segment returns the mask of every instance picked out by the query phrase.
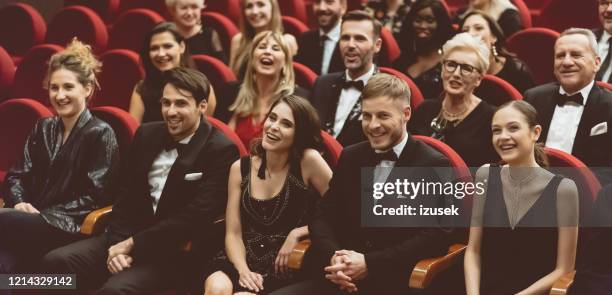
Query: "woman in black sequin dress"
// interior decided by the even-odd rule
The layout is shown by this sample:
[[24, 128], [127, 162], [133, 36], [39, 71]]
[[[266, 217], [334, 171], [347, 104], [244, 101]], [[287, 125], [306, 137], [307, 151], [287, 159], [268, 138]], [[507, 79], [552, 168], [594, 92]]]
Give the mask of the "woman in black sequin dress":
[[312, 214], [316, 201], [327, 189], [332, 172], [319, 152], [322, 142], [319, 122], [314, 109], [305, 99], [292, 95], [283, 97], [273, 104], [264, 122], [264, 136], [251, 149], [251, 156], [243, 158], [232, 165], [228, 185], [228, 204], [226, 214], [226, 227], [225, 252], [218, 254], [206, 272], [205, 294], [230, 294], [236, 292], [266, 293], [296, 281], [287, 266], [289, 255], [299, 240], [308, 234], [307, 224]]

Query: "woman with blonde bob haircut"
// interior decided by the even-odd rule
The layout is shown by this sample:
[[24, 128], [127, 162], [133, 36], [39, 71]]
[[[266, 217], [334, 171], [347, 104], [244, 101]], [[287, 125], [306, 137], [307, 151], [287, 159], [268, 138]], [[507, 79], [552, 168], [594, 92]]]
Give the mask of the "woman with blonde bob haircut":
[[240, 91], [233, 90], [237, 95], [232, 105], [229, 106], [229, 111], [233, 112], [229, 125], [239, 136], [248, 147], [252, 139], [261, 135], [261, 125], [265, 116], [269, 110], [271, 104], [282, 95], [286, 95], [294, 93], [303, 97], [308, 97], [307, 91], [300, 88], [296, 89], [292, 58], [289, 47], [281, 34], [273, 31], [265, 31], [260, 33], [254, 38], [249, 51], [250, 61], [247, 67], [245, 78], [240, 87]]
[[484, 75], [489, 67], [489, 58], [490, 50], [479, 37], [475, 37], [467, 33], [460, 33], [445, 43], [443, 47], [442, 64], [442, 77], [444, 92], [441, 100], [427, 100], [415, 111], [412, 119], [409, 124], [411, 132], [415, 134], [430, 136], [443, 141], [453, 148], [465, 161], [471, 167], [478, 167], [486, 163], [494, 162], [498, 158], [489, 140], [491, 136], [490, 124], [494, 109], [491, 105], [474, 95], [474, 90], [479, 86]]
[[468, 295], [489, 294], [505, 295], [510, 294], [548, 294], [554, 282], [565, 274], [574, 270], [578, 233], [578, 192], [575, 184], [572, 180], [546, 170], [547, 160], [543, 149], [537, 142], [543, 128], [537, 123], [537, 112], [528, 102], [518, 100], [504, 104], [494, 113], [491, 125], [492, 133], [491, 141], [502, 160], [502, 164], [487, 164], [480, 168], [476, 174], [476, 183], [483, 183], [487, 186], [484, 192], [474, 196], [469, 240], [464, 260], [465, 280]]
[[240, 32], [233, 37], [231, 42], [229, 66], [241, 81], [244, 76], [244, 72], [250, 57], [248, 50], [253, 42], [256, 35], [267, 30], [280, 33], [288, 46], [290, 50], [291, 57], [296, 54], [298, 49], [297, 42], [294, 36], [287, 34], [283, 34], [282, 18], [279, 5], [277, 0], [240, 0], [241, 17], [240, 22]]
[[92, 115], [87, 108], [87, 103], [94, 93], [98, 85], [96, 77], [101, 71], [101, 64], [92, 53], [91, 47], [75, 39], [65, 49], [51, 57], [44, 84], [48, 91], [50, 103], [57, 115], [38, 120], [27, 138], [22, 155], [7, 172], [0, 194], [4, 199], [6, 208], [0, 208], [0, 273], [31, 272], [33, 265], [49, 251], [82, 239], [80, 232], [82, 222], [91, 211], [109, 205], [112, 201], [112, 193], [109, 189], [118, 163], [118, 146], [114, 131], [108, 124]]

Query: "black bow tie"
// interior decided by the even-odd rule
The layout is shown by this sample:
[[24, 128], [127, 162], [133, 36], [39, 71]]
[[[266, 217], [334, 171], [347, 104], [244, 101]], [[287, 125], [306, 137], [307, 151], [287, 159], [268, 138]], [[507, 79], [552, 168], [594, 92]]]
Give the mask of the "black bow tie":
[[394, 162], [398, 160], [398, 158], [395, 152], [392, 149], [388, 150], [388, 151], [380, 153], [378, 152], [374, 152], [374, 158], [376, 159], [376, 163], [379, 163], [384, 160], [390, 161], [394, 161]]
[[342, 86], [343, 89], [348, 89], [353, 87], [360, 91], [362, 91], [364, 88], [364, 82], [360, 80], [345, 80]]
[[170, 151], [174, 149], [176, 149], [180, 156], [185, 149], [189, 145], [187, 144], [180, 143], [176, 141], [169, 136], [164, 140], [163, 147], [165, 151]]
[[569, 102], [574, 102], [578, 104], [579, 105], [583, 105], [583, 98], [580, 92], [570, 96], [562, 94], [559, 94], [556, 99], [556, 102], [558, 106], [562, 106]]

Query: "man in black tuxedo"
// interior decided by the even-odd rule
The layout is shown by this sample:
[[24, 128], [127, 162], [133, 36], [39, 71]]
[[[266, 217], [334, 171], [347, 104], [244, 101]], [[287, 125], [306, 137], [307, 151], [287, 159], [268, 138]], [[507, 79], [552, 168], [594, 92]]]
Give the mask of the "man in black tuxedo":
[[[356, 291], [360, 294], [412, 294], [408, 288], [408, 279], [413, 268], [419, 260], [443, 255], [448, 248], [450, 240], [450, 231], [437, 227], [391, 227], [379, 224], [375, 227], [366, 227], [362, 225], [364, 218], [372, 218], [371, 214], [374, 204], [397, 206], [398, 202], [411, 203], [390, 195], [376, 201], [368, 193], [362, 194], [373, 182], [392, 182], [396, 179], [406, 179], [410, 181], [440, 181], [432, 167], [448, 167], [449, 163], [447, 158], [426, 144], [412, 138], [405, 127], [411, 115], [409, 86], [397, 77], [385, 74], [378, 74], [372, 78], [363, 91], [363, 130], [368, 140], [345, 148], [341, 154], [328, 190], [323, 198], [318, 211], [309, 225], [309, 232], [312, 244], [306, 255], [304, 262], [320, 272], [325, 268], [326, 278], [303, 282], [272, 293], [276, 295], [327, 294], [337, 294], [339, 288], [351, 292]], [[417, 204], [438, 206], [445, 201], [443, 197], [429, 196], [424, 200], [414, 199]], [[362, 177], [362, 168], [375, 167], [374, 177]], [[405, 172], [396, 173], [398, 168], [418, 167]], [[404, 221], [411, 217], [401, 216]]]
[[607, 130], [612, 127], [612, 92], [600, 87], [594, 82], [595, 76], [600, 66], [595, 37], [590, 30], [573, 28], [563, 32], [555, 44], [555, 51], [554, 72], [558, 82], [543, 85], [527, 90], [524, 95], [524, 99], [535, 107], [538, 112], [538, 119], [542, 127], [542, 135], [540, 139], [544, 141], [546, 146], [562, 150], [575, 156], [591, 167], [608, 167], [612, 165], [612, 154], [609, 149], [612, 144], [611, 132]]
[[333, 73], [317, 77], [311, 95], [311, 102], [317, 110], [324, 129], [338, 140], [344, 147], [363, 141], [365, 137], [361, 128], [361, 103], [360, 96], [364, 86], [373, 75], [378, 71], [373, 61], [374, 57], [380, 50], [382, 42], [380, 38], [381, 24], [363, 11], [351, 11], [343, 17], [339, 44], [346, 71]]
[[314, 13], [316, 15], [319, 28], [308, 31], [302, 34], [298, 39], [298, 45], [300, 49], [294, 60], [307, 66], [319, 75], [336, 72], [344, 70], [344, 64], [341, 57], [338, 42], [340, 38], [340, 21], [347, 8], [346, 0], [316, 0], [313, 4]]
[[596, 81], [612, 82], [612, 57], [611, 53], [612, 49], [610, 45], [612, 41], [612, 5], [610, 5], [612, 1], [608, 0], [598, 0], [598, 12], [599, 20], [601, 24], [600, 28], [593, 29], [593, 33], [595, 34], [598, 44], [598, 52], [601, 59], [602, 63], [596, 77]]
[[164, 86], [161, 102], [164, 121], [143, 124], [137, 131], [122, 170], [123, 174], [118, 189], [118, 202], [114, 205], [107, 233], [54, 250], [44, 257], [43, 268], [50, 272], [76, 274], [78, 292], [103, 285], [96, 294], [152, 294], [172, 286], [180, 273], [187, 268], [184, 255], [180, 250], [187, 242], [221, 237], [211, 237], [209, 233], [214, 220], [224, 211], [227, 198], [227, 182], [230, 166], [239, 157], [235, 145], [207, 122], [201, 114], [206, 110], [210, 84], [204, 75], [191, 69], [175, 68], [164, 73]]

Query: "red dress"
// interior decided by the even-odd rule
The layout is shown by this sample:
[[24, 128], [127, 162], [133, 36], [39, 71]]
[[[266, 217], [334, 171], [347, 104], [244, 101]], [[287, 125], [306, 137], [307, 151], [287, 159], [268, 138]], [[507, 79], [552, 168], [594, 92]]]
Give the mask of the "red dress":
[[252, 114], [247, 116], [239, 118], [236, 123], [235, 132], [244, 144], [246, 148], [250, 150], [250, 145], [252, 140], [256, 138], [260, 138], [262, 136], [263, 126], [263, 122], [259, 123], [254, 123]]

